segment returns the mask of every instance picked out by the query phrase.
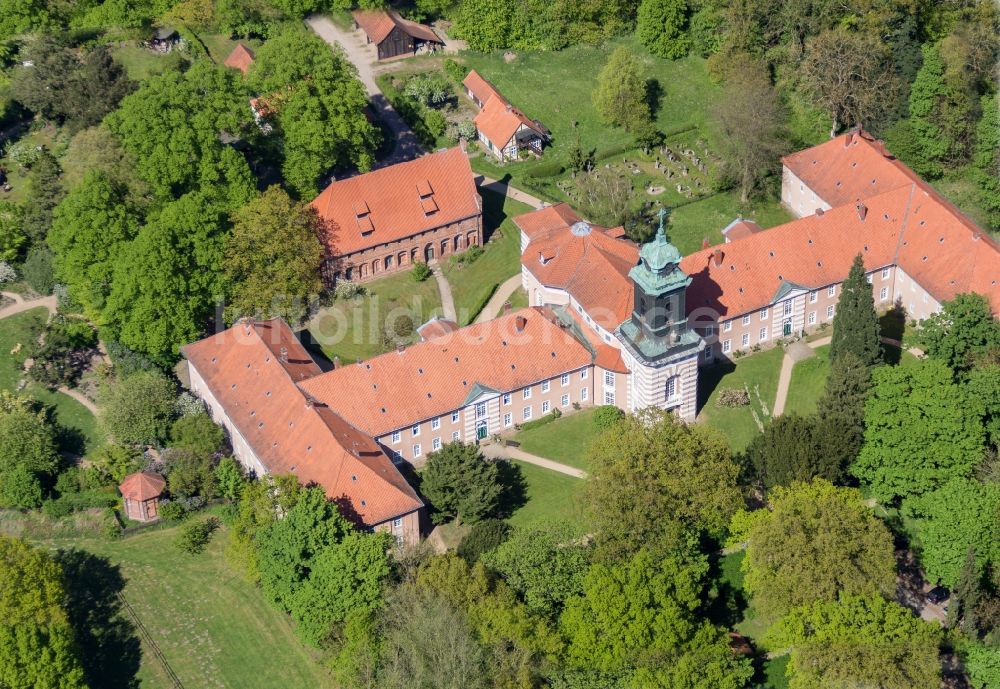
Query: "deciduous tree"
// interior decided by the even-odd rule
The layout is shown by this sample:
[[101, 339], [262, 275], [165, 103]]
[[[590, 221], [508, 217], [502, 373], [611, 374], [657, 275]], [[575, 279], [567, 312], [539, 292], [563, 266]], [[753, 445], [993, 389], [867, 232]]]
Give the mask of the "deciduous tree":
[[983, 295], [975, 293], [964, 293], [943, 302], [941, 310], [930, 317], [921, 325], [920, 336], [929, 356], [942, 361], [958, 374], [970, 370], [977, 357], [1000, 347], [1000, 325], [993, 317], [989, 302]]
[[840, 594], [859, 595], [891, 594], [895, 586], [895, 563], [892, 537], [887, 528], [871, 512], [856, 489], [836, 487], [821, 478], [809, 484], [795, 483], [791, 487], [775, 489], [772, 498], [773, 511], [752, 528], [743, 567], [746, 572], [745, 587], [753, 597], [755, 610], [766, 619], [776, 620], [798, 606], [811, 605], [815, 601], [835, 601]]
[[829, 353], [831, 360], [835, 360], [844, 353], [850, 352], [868, 366], [874, 366], [882, 361], [882, 350], [880, 338], [880, 324], [874, 306], [872, 287], [866, 278], [863, 256], [859, 253], [854, 259], [847, 277], [842, 284], [833, 323], [833, 333]]
[[31, 546], [22, 540], [0, 536], [0, 684], [11, 689], [38, 689], [42, 687], [60, 689], [87, 689], [74, 632], [68, 620], [65, 602], [67, 597], [61, 568], [45, 551]]
[[838, 28], [828, 30], [807, 41], [805, 54], [800, 73], [804, 86], [817, 106], [823, 109], [832, 120], [831, 137], [843, 126], [858, 126], [875, 122], [892, 107], [897, 87], [895, 72], [889, 50], [878, 36], [873, 33]]
[[176, 395], [174, 385], [162, 373], [151, 371], [140, 371], [124, 378], [110, 381], [100, 390], [100, 421], [111, 436], [121, 443], [138, 445], [159, 443], [166, 440], [174, 414]]
[[206, 412], [183, 415], [173, 423], [170, 430], [170, 447], [184, 449], [203, 457], [211, 457], [219, 451], [224, 439], [224, 433], [221, 427], [215, 423]]
[[821, 427], [822, 421], [816, 416], [801, 417], [795, 414], [784, 414], [765, 427], [764, 432], [754, 437], [744, 453], [744, 460], [764, 486], [769, 489], [778, 486], [787, 486], [796, 481], [805, 482], [820, 476], [834, 483], [840, 479], [845, 469], [839, 457], [825, 451], [826, 434]]
[[591, 477], [587, 481], [585, 496], [595, 529], [599, 549], [604, 556], [612, 559], [629, 555], [644, 547], [659, 553], [672, 551], [684, 542], [686, 532], [720, 533], [742, 501], [737, 479], [739, 471], [723, 438], [711, 429], [682, 423], [667, 412], [648, 410], [627, 417], [597, 438], [590, 452]]
[[440, 450], [431, 453], [421, 474], [421, 490], [430, 502], [434, 510], [432, 518], [436, 524], [453, 518], [459, 523], [473, 523], [490, 516], [497, 510], [502, 490], [496, 465], [486, 461], [476, 445], [457, 442], [445, 444]]
[[10, 396], [0, 411], [0, 507], [24, 509], [40, 506], [45, 490], [50, 486], [59, 465], [54, 429], [47, 419], [47, 415], [27, 400]]
[[15, 261], [19, 256], [27, 238], [22, 228], [22, 211], [18, 206], [8, 201], [0, 201], [0, 260], [7, 262]]
[[937, 488], [953, 478], [969, 476], [977, 462], [982, 458], [984, 439], [981, 407], [967, 396], [963, 389], [952, 381], [952, 372], [940, 360], [928, 359], [907, 367], [878, 367], [873, 372], [873, 386], [865, 407], [865, 442], [850, 471], [869, 485], [874, 496], [883, 501], [924, 494]]
[[319, 269], [325, 252], [319, 239], [320, 222], [315, 210], [309, 206], [294, 202], [279, 186], [272, 186], [259, 197], [234, 213], [232, 231], [226, 241], [223, 265], [231, 285], [227, 315], [230, 321], [243, 315], [262, 318], [280, 317], [294, 324], [300, 322], [307, 313], [309, 297], [318, 294], [322, 286]]
[[636, 32], [639, 39], [651, 52], [661, 58], [675, 59], [686, 56], [691, 46], [688, 31], [688, 0], [642, 0], [638, 10]]
[[791, 658], [787, 672], [791, 689], [821, 689], [834, 686], [875, 686], [886, 689], [937, 689], [941, 683], [938, 645], [942, 642], [939, 628], [914, 616], [908, 609], [876, 595], [856, 596], [846, 595], [835, 601], [822, 600], [794, 610], [769, 632], [767, 639], [770, 648], [791, 648]]
[[650, 120], [650, 110], [647, 98], [646, 80], [639, 60], [629, 49], [623, 46], [616, 49], [598, 75], [596, 87], [592, 95], [594, 105], [600, 116], [606, 123], [621, 127], [630, 132], [638, 130], [642, 125]]

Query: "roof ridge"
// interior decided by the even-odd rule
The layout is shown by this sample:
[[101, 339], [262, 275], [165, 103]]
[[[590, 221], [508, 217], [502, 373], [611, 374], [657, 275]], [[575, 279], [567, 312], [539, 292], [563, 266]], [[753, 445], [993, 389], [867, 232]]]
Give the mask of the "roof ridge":
[[902, 246], [907, 232], [913, 198], [917, 184], [911, 184], [911, 185], [903, 215], [900, 225], [900, 230], [895, 249], [892, 258], [893, 265], [899, 266], [899, 260]]

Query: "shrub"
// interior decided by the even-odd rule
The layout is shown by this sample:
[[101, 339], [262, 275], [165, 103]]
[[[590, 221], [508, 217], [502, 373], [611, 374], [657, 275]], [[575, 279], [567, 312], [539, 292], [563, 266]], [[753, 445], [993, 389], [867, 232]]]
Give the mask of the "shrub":
[[474, 122], [470, 120], [465, 120], [457, 124], [458, 135], [461, 137], [471, 141], [477, 139], [477, 128]]
[[41, 156], [41, 152], [38, 147], [26, 139], [23, 139], [9, 146], [6, 152], [6, 157], [20, 168], [25, 171], [32, 166]]
[[477, 562], [483, 553], [491, 551], [503, 543], [507, 538], [510, 532], [510, 526], [505, 521], [497, 519], [487, 519], [473, 525], [470, 530], [461, 541], [457, 549], [457, 554], [471, 564]]
[[334, 297], [338, 299], [349, 299], [366, 293], [364, 287], [349, 280], [339, 280], [334, 289]]
[[53, 254], [49, 249], [43, 246], [35, 246], [29, 252], [22, 266], [22, 274], [25, 281], [35, 292], [44, 295], [51, 294], [55, 284], [53, 268]]
[[60, 519], [65, 517], [72, 513], [73, 509], [67, 502], [59, 499], [49, 499], [42, 503], [41, 510], [43, 514], [52, 519]]
[[469, 70], [464, 66], [451, 58], [444, 59], [443, 67], [445, 74], [454, 81], [461, 83], [465, 78]]
[[725, 542], [725, 546], [732, 547], [742, 544], [748, 541], [751, 533], [757, 526], [766, 521], [770, 513], [767, 509], [762, 509], [750, 511], [741, 508], [732, 516], [728, 529], [728, 534]]
[[444, 115], [440, 112], [436, 110], [428, 110], [423, 117], [424, 123], [429, 133], [434, 137], [439, 137], [444, 133], [447, 126], [447, 121]]
[[172, 500], [165, 500], [160, 501], [158, 510], [160, 518], [169, 522], [179, 522], [184, 520], [189, 516], [188, 512], [180, 501]]
[[520, 425], [520, 430], [530, 430], [547, 424], [557, 419], [562, 415], [559, 409], [553, 409], [550, 413], [538, 419], [524, 423]]
[[412, 278], [417, 282], [423, 282], [432, 275], [432, 271], [426, 263], [420, 262], [414, 264], [411, 274]]
[[744, 388], [736, 389], [734, 388], [721, 390], [716, 401], [717, 406], [724, 407], [741, 407], [749, 405], [750, 401], [750, 397], [748, 391]]
[[434, 71], [415, 75], [408, 80], [403, 90], [403, 95], [426, 106], [437, 107], [442, 105], [454, 96], [452, 87], [443, 73]]
[[155, 364], [145, 356], [132, 350], [115, 340], [106, 340], [105, 345], [117, 375], [122, 379], [140, 371], [152, 371], [157, 369]]
[[595, 410], [593, 421], [594, 425], [599, 431], [603, 431], [613, 427], [624, 417], [624, 412], [620, 409], [613, 405], [602, 405]]
[[205, 412], [205, 407], [202, 401], [190, 393], [185, 391], [180, 394], [176, 401], [176, 409], [178, 416], [182, 418], [202, 414]]
[[105, 520], [102, 529], [102, 533], [105, 538], [109, 540], [117, 540], [121, 538], [123, 534], [122, 530], [122, 526], [116, 509], [110, 508], [105, 511]]
[[209, 542], [212, 534], [220, 525], [220, 520], [216, 517], [211, 517], [202, 520], [190, 522], [181, 527], [174, 544], [182, 551], [191, 554], [197, 554], [202, 552]]
[[4, 261], [0, 261], [0, 284], [11, 282], [17, 279], [17, 272], [10, 264]]
[[473, 245], [463, 252], [452, 257], [452, 261], [458, 264], [464, 264], [471, 263], [478, 259], [485, 251], [478, 245]]

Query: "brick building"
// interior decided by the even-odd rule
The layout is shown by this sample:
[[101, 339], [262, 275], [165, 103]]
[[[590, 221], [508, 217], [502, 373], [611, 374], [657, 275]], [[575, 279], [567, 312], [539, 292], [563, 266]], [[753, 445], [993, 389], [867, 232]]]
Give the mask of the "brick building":
[[346, 279], [362, 282], [410, 268], [415, 262], [427, 262], [463, 251], [483, 242], [482, 205], [466, 153], [457, 147], [343, 180], [332, 182], [312, 203], [325, 225], [325, 241], [328, 257], [324, 271], [327, 280]]

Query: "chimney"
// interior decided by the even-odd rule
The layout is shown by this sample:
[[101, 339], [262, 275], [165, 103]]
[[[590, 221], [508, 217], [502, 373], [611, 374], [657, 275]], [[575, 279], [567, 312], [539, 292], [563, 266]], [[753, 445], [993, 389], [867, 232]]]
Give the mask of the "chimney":
[[310, 409], [314, 408], [315, 404], [315, 402], [312, 397], [308, 397], [306, 398], [305, 407], [306, 409]]
[[713, 253], [713, 262], [716, 267], [718, 267], [722, 265], [723, 254], [721, 249], [717, 248]]
[[817, 208], [815, 214], [816, 216], [821, 217], [823, 216], [825, 212], [823, 208]]
[[702, 245], [702, 249], [706, 249], [710, 247], [710, 242], [708, 237], [707, 236], [703, 238]]
[[511, 302], [508, 299], [503, 305], [503, 314], [507, 314], [511, 312], [512, 306]]
[[406, 346], [402, 343], [396, 345], [396, 350], [398, 354], [402, 354], [405, 350]]
[[865, 220], [867, 213], [867, 208], [860, 200], [856, 202], [856, 208], [858, 216], [861, 221]]
[[515, 328], [518, 333], [523, 332], [526, 326], [526, 318], [522, 316], [518, 316], [515, 321]]
[[333, 368], [338, 370], [341, 366], [341, 361], [339, 356], [335, 356], [333, 359]]
[[512, 105], [509, 103], [507, 103], [506, 106], [506, 112], [511, 112], [512, 110]]

